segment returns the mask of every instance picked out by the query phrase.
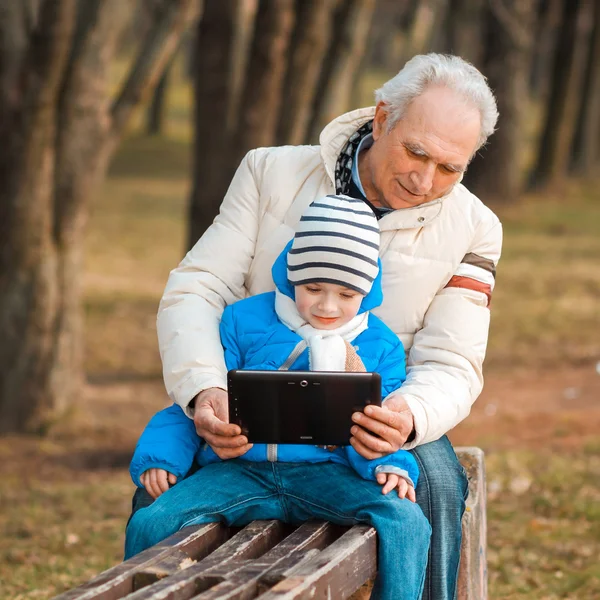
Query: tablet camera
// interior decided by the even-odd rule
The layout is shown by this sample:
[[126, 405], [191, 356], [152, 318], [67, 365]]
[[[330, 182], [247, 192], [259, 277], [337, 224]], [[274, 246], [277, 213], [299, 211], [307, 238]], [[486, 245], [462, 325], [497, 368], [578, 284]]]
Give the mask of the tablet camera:
[[306, 380], [301, 380], [300, 382], [300, 386], [303, 387], [307, 387], [308, 385], [308, 381]]

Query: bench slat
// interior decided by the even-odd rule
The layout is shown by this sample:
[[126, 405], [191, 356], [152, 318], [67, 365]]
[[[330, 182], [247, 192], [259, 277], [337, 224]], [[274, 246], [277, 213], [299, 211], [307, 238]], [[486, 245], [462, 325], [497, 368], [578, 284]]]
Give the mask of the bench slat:
[[79, 587], [59, 595], [53, 600], [117, 600], [134, 591], [134, 578], [140, 571], [151, 568], [155, 563], [159, 563], [171, 555], [182, 562], [191, 558], [197, 560], [206, 556], [226, 540], [228, 534], [227, 529], [216, 523], [210, 523], [197, 526], [188, 527], [125, 562], [103, 572], [93, 579]]
[[260, 596], [261, 600], [294, 600], [304, 597], [308, 592], [313, 597], [324, 597], [347, 598], [366, 581], [376, 575], [376, 534], [374, 529], [365, 525], [356, 525], [321, 552], [292, 571], [281, 581], [268, 591]]
[[247, 526], [208, 556], [199, 562], [192, 564], [184, 570], [180, 571], [143, 588], [128, 596], [128, 600], [186, 600], [204, 591], [213, 585], [219, 583], [222, 579], [210, 574], [211, 569], [243, 559], [254, 558], [263, 554], [281, 540], [284, 534], [284, 525], [278, 521], [254, 521]]
[[261, 588], [266, 589], [278, 582], [291, 569], [310, 558], [334, 539], [336, 535], [336, 528], [329, 523], [321, 522], [308, 522], [301, 525], [297, 529], [264, 555], [258, 559], [249, 563], [224, 581], [196, 597], [197, 600], [239, 600], [245, 598], [254, 598], [259, 592]]

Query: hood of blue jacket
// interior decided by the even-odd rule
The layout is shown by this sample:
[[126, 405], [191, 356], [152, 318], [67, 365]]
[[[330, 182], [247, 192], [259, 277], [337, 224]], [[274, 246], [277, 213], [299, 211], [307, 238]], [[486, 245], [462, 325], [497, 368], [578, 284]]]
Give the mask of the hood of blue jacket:
[[[292, 246], [293, 240], [291, 240], [282, 251], [272, 267], [272, 275], [275, 285], [280, 292], [295, 300], [295, 291], [294, 286], [290, 284], [287, 275], [287, 259], [288, 253]], [[381, 304], [383, 300], [383, 296], [381, 282], [381, 273], [382, 271], [380, 258], [378, 260], [379, 270], [369, 293], [363, 299], [358, 314], [372, 310]]]

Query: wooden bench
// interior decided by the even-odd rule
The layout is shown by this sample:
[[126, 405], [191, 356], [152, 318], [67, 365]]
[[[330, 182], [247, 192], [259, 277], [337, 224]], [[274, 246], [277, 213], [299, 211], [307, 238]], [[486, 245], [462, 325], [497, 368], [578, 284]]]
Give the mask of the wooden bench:
[[[102, 573], [84, 585], [57, 596], [55, 600], [115, 600], [126, 597], [130, 600], [210, 600], [244, 600], [254, 598], [262, 600], [289, 600], [301, 598], [348, 598], [376, 574], [376, 533], [371, 527], [362, 525], [344, 528], [323, 522], [308, 522], [298, 527], [289, 526], [277, 521], [256, 521], [241, 529], [231, 530], [217, 523], [188, 527], [131, 559]], [[458, 589], [458, 600], [485, 600], [487, 596], [485, 494], [485, 475], [483, 453], [479, 448], [458, 448], [457, 453], [469, 476], [469, 497], [463, 523], [463, 539]]]

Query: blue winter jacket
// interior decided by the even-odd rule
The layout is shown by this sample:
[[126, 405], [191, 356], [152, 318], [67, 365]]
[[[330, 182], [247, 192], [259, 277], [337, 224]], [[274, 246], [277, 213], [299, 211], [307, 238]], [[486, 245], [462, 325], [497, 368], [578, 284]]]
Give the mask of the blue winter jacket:
[[[275, 291], [247, 298], [228, 306], [223, 312], [220, 329], [227, 369], [278, 370], [302, 339], [278, 319], [275, 309]], [[151, 467], [164, 469], [180, 478], [185, 476], [195, 460], [202, 466], [221, 460], [214, 452], [196, 433], [193, 421], [186, 416], [179, 405], [175, 404], [155, 414], [138, 441], [130, 467], [130, 473], [135, 484], [141, 488], [140, 475]], [[329, 450], [318, 446], [306, 445], [280, 444], [277, 449], [277, 460], [283, 462], [335, 462], [353, 467], [362, 478], [374, 480], [378, 472], [395, 472], [417, 484], [418, 468], [414, 457], [407, 451], [401, 450], [379, 459], [368, 460], [359, 455], [351, 446]], [[376, 316], [368, 314], [368, 328], [356, 337], [352, 342], [367, 371], [380, 373], [383, 399], [399, 388], [406, 376], [404, 348], [397, 336]], [[275, 284], [282, 293], [294, 299], [294, 289], [287, 279], [287, 254], [291, 241], [275, 263], [272, 271]], [[380, 275], [378, 275], [369, 294], [362, 300], [360, 312], [368, 311], [380, 304], [382, 300]], [[256, 444], [240, 458], [257, 462], [267, 461], [267, 444]], [[291, 366], [290, 370], [309, 370], [307, 348]]]

